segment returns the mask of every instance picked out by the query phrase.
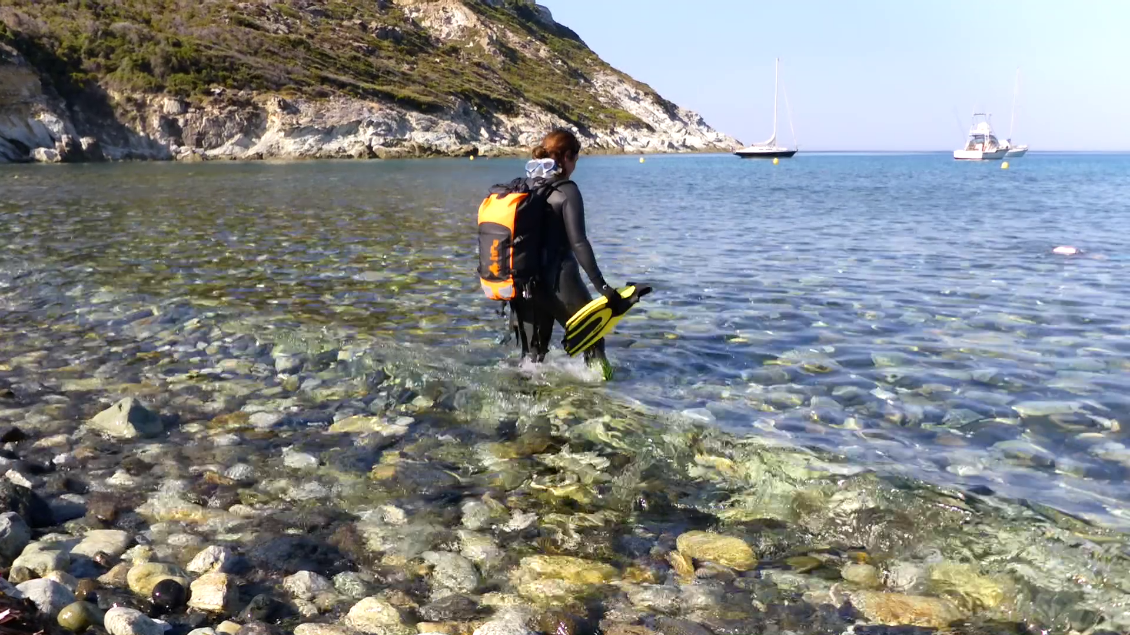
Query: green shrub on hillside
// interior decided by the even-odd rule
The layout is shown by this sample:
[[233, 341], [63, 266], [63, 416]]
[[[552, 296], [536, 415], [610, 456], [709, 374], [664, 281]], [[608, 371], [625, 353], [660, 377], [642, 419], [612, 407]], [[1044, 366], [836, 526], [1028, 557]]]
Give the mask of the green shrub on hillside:
[[[501, 8], [476, 0], [464, 1], [483, 20], [540, 45], [558, 59], [549, 61], [527, 56], [498, 39], [492, 44], [501, 54], [489, 51], [477, 42], [438, 42], [388, 0], [278, 0], [268, 3], [217, 0], [5, 0], [0, 10], [0, 40], [13, 46], [44, 74], [64, 97], [75, 98], [96, 84], [111, 89], [204, 98], [217, 89], [265, 91], [316, 98], [339, 95], [392, 101], [424, 112], [447, 110], [462, 100], [484, 113], [514, 114], [525, 100], [580, 126], [643, 126], [641, 120], [622, 110], [606, 107], [591, 92], [587, 79], [594, 71], [612, 71], [569, 29], [540, 22], [535, 10], [522, 0], [510, 0]], [[648, 86], [636, 84], [642, 90], [654, 94]]]

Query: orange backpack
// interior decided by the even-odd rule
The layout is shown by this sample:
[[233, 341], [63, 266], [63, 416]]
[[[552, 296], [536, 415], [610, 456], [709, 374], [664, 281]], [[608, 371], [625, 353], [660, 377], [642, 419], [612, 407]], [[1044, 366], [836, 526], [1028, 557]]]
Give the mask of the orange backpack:
[[535, 279], [541, 268], [545, 218], [548, 197], [555, 188], [566, 181], [548, 183], [520, 178], [509, 183], [494, 186], [479, 208], [478, 217], [479, 255], [479, 274], [482, 288], [489, 300], [510, 301], [527, 290], [529, 282]]

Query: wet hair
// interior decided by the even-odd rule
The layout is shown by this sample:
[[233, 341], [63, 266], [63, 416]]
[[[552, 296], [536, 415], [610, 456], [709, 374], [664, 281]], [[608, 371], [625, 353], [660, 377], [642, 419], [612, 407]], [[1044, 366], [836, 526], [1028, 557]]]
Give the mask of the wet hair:
[[581, 143], [571, 131], [563, 129], [557, 129], [547, 134], [539, 145], [533, 148], [532, 155], [534, 159], [541, 159], [552, 158], [558, 165], [562, 165], [566, 159], [575, 159], [581, 151]]

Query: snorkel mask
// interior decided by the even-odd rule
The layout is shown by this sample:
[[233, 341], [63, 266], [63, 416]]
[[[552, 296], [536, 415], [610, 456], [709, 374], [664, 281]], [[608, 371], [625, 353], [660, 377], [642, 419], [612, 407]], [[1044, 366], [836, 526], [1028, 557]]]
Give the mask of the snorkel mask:
[[555, 177], [561, 173], [562, 169], [553, 159], [549, 158], [537, 159], [529, 161], [526, 165], [526, 174], [528, 178], [535, 179], [543, 179]]

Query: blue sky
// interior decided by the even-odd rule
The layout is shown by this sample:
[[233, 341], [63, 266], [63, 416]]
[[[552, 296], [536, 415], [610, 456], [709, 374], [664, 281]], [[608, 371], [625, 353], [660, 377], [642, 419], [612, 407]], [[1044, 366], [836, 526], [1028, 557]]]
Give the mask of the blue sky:
[[[668, 99], [699, 112], [709, 124], [748, 143], [766, 139], [772, 130], [773, 57], [782, 58], [782, 86], [787, 90], [800, 146], [812, 150], [950, 150], [960, 145], [974, 107], [992, 111], [994, 127], [1002, 138], [1007, 137], [1015, 71], [1022, 70], [1014, 140], [1038, 150], [1130, 150], [1130, 1], [948, 1], [890, 0], [771, 2], [755, 0], [541, 0], [559, 22], [575, 30], [605, 61], [650, 85]], [[792, 143], [782, 97], [779, 139]]]

